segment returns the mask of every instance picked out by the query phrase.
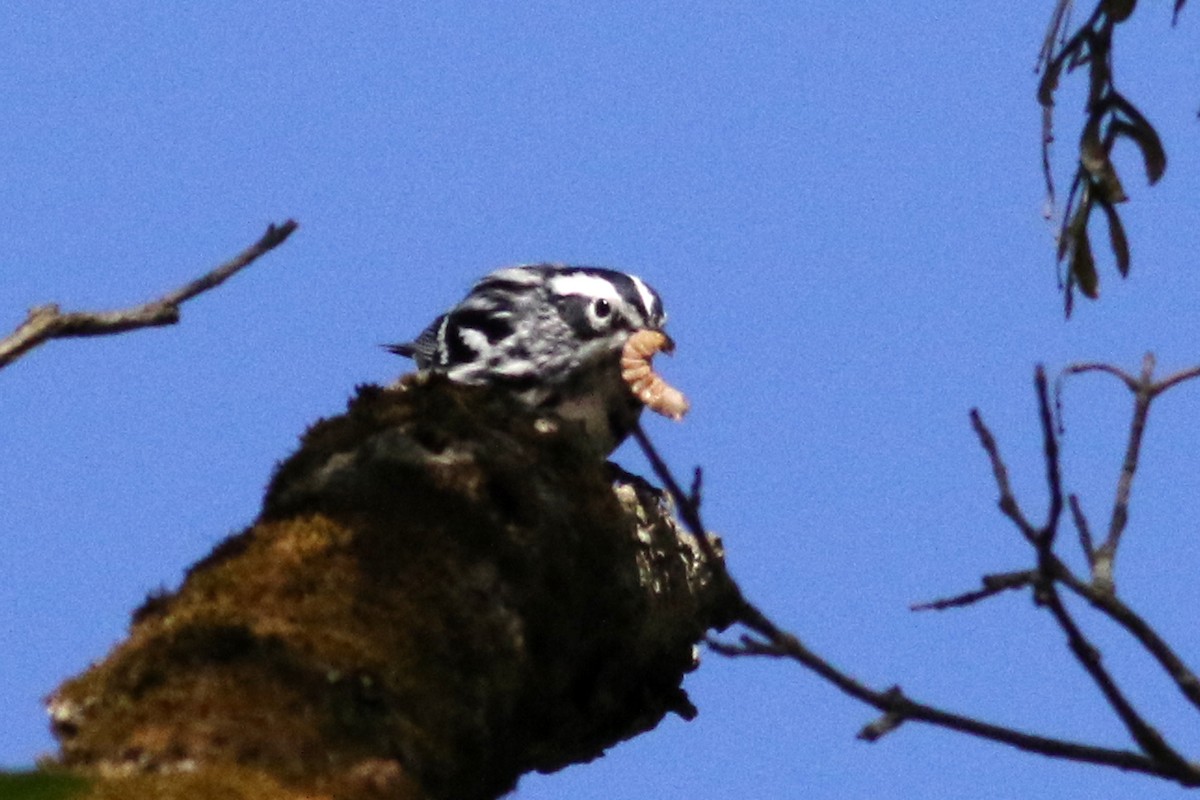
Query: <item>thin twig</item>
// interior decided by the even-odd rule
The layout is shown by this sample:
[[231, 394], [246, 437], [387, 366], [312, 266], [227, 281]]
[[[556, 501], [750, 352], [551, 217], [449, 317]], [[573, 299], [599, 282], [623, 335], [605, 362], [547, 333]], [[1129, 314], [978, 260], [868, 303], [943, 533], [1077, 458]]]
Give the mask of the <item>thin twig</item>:
[[1094, 569], [1095, 549], [1088, 522], [1076, 494], [1072, 493], [1068, 496], [1069, 507], [1071, 511], [1073, 522], [1077, 531], [1081, 548], [1087, 560], [1090, 570]]
[[701, 467], [697, 466], [694, 470], [692, 483], [688, 494], [690, 502], [699, 510], [702, 500], [703, 471]]
[[[1040, 92], [1048, 102], [1044, 102], [1042, 118], [1042, 170], [1047, 193], [1046, 206], [1046, 214], [1048, 218], [1053, 218], [1056, 193], [1053, 172], [1051, 148], [1054, 141], [1053, 128], [1053, 86], [1046, 92]], [[1050, 68], [1054, 60], [1056, 47], [1061, 48], [1065, 47], [1065, 32], [1073, 0], [1058, 0], [1038, 56], [1035, 72]], [[1057, 83], [1056, 75], [1051, 82]]]
[[1071, 591], [1126, 630], [1159, 664], [1191, 705], [1200, 710], [1200, 679], [1146, 621], [1113, 594], [1078, 579], [1063, 564], [1056, 571], [1056, 578]]
[[1094, 363], [1072, 364], [1062, 371], [1064, 376], [1092, 372], [1102, 372], [1118, 378], [1133, 393], [1134, 401], [1127, 443], [1105, 540], [1091, 551], [1090, 562], [1093, 584], [1103, 591], [1115, 594], [1115, 557], [1128, 520], [1129, 505], [1151, 403], [1160, 394], [1170, 388], [1200, 375], [1200, 367], [1180, 371], [1157, 383], [1152, 379], [1156, 360], [1151, 352], [1144, 356], [1139, 376], [1135, 377], [1111, 365]]
[[[1055, 533], [1062, 510], [1060, 463], [1056, 432], [1044, 370], [1039, 364], [1036, 375], [1040, 422], [1043, 434], [1047, 481], [1051, 496], [1047, 524], [1031, 538], [1019, 521], [1024, 519], [1023, 513], [1010, 514], [1026, 539], [1034, 544], [1037, 555], [1035, 600], [1050, 611], [1066, 636], [1070, 649], [1146, 756], [1170, 772], [1178, 774], [1198, 772], [1134, 708], [1103, 665], [1099, 651], [1084, 635], [1058, 594], [1057, 585], [1060, 581], [1081, 592], [1095, 603], [1109, 591], [1097, 581], [1093, 586], [1083, 585], [1053, 553]], [[1137, 454], [1151, 395], [1154, 360], [1149, 354], [1144, 360], [1141, 376], [1136, 382], [1135, 422], [1118, 492], [1118, 506], [1128, 502], [1129, 484], [1136, 469]], [[1186, 693], [1194, 689], [1194, 677], [1179, 663], [1169, 663], [1174, 654], [1143, 624], [1136, 635], [1142, 643], [1151, 642], [1162, 647], [1156, 656], [1174, 677], [1178, 674], [1177, 685]], [[1126, 378], [1118, 369], [1088, 365], [1075, 371], [1096, 370]], [[1122, 618], [1128, 630], [1134, 629], [1141, 620], [1130, 612]], [[1003, 476], [1002, 493], [1007, 482], [1007, 471], [1002, 462], [998, 466], [993, 463], [993, 472]], [[994, 442], [984, 442], [993, 462], [1000, 457]], [[1086, 524], [1084, 520], [1080, 529], [1086, 548], [1090, 550], [1090, 533], [1085, 535]], [[1077, 515], [1077, 525], [1083, 519], [1076, 500], [1072, 499], [1072, 509]], [[1121, 606], [1109, 605], [1109, 614], [1123, 610]], [[1115, 539], [1111, 538], [1113, 552], [1120, 534], [1118, 529]], [[1095, 552], [1097, 562], [1102, 556], [1103, 546]], [[1123, 521], [1114, 511], [1114, 521]]]
[[1057, 532], [1058, 522], [1063, 509], [1063, 497], [1061, 482], [1059, 450], [1047, 380], [1044, 368], [1040, 363], [1035, 370], [1035, 385], [1038, 399], [1039, 417], [1043, 435], [1043, 448], [1048, 488], [1050, 492], [1050, 500], [1046, 522], [1037, 537], [1039, 545], [1047, 548], [1052, 546]]
[[[1092, 568], [1092, 580], [1097, 587], [1111, 594], [1115, 592], [1115, 559], [1121, 538], [1127, 525], [1129, 505], [1151, 403], [1164, 392], [1187, 381], [1200, 377], [1200, 366], [1179, 371], [1158, 382], [1153, 381], [1155, 362], [1152, 352], [1144, 356], [1140, 373], [1136, 377], [1112, 365], [1092, 362], [1073, 364], [1063, 370], [1062, 377], [1091, 372], [1100, 372], [1116, 377], [1134, 394], [1134, 404], [1125, 451], [1106, 538], [1099, 546], [1090, 551], [1089, 562]], [[1085, 529], [1080, 529], [1081, 537]]]
[[1152, 394], [1156, 396], [1181, 383], [1200, 377], [1200, 366], [1196, 366], [1173, 374], [1155, 385], [1152, 390]]
[[1128, 508], [1150, 406], [1154, 396], [1153, 372], [1155, 364], [1154, 356], [1148, 352], [1144, 358], [1141, 373], [1134, 396], [1134, 407], [1126, 450], [1117, 487], [1107, 536], [1104, 542], [1097, 548], [1093, 566], [1093, 582], [1111, 592], [1115, 588], [1114, 563], [1121, 538], [1128, 521]]
[[[846, 694], [879, 710], [885, 717], [864, 727], [859, 735], [869, 739], [878, 738], [909, 720], [923, 722], [1014, 747], [1025, 751], [1062, 759], [1108, 766], [1169, 779], [1186, 786], [1200, 786], [1200, 770], [1184, 762], [1164, 761], [1131, 751], [1107, 748], [1034, 735], [992, 724], [913, 701], [895, 686], [883, 691], [875, 691], [834, 666], [802, 644], [798, 638], [779, 627], [746, 598], [718, 560], [710, 562], [726, 578], [738, 606], [737, 620], [760, 637], [743, 636], [739, 646], [712, 640], [708, 642], [713, 651], [729, 656], [761, 656], [787, 658], [796, 661]], [[675, 501], [682, 520], [698, 541], [706, 541], [705, 529], [698, 510], [640, 428], [635, 426], [633, 433], [655, 472]], [[993, 468], [1008, 498], [1006, 473], [991, 435], [973, 412], [977, 432], [993, 460]], [[1025, 522], [1032, 542], [1036, 540], [1031, 527]], [[1019, 508], [1015, 508], [1016, 520], [1023, 520]]]
[[[655, 473], [662, 481], [677, 507], [682, 520], [694, 536], [710, 567], [723, 572], [723, 562], [714, 551], [699, 512], [699, 503], [685, 493], [638, 422], [634, 422], [632, 433]], [[693, 484], [693, 488], [699, 490], [699, 478]]]
[[978, 409], [971, 409], [970, 416], [972, 426], [982, 446], [989, 458], [997, 487], [1000, 493], [998, 505], [1003, 514], [1014, 522], [1025, 538], [1032, 543], [1036, 536], [1036, 531], [1024, 516], [1013, 494], [1006, 467], [999, 453], [998, 446], [994, 437], [984, 422]]
[[1117, 598], [1112, 581], [1112, 559], [1128, 516], [1128, 505], [1151, 402], [1166, 390], [1200, 376], [1200, 366], [1179, 371], [1158, 382], [1153, 381], [1154, 357], [1148, 353], [1143, 359], [1141, 372], [1137, 378], [1111, 365], [1095, 363], [1074, 364], [1064, 370], [1063, 375], [1102, 372], [1118, 378], [1134, 394], [1134, 409], [1108, 537], [1105, 544], [1110, 550], [1108, 563], [1098, 565], [1089, 529], [1075, 496], [1070, 499], [1084, 549], [1092, 569], [1092, 583], [1082, 582], [1060, 564], [1056, 572], [1057, 580], [1126, 630], [1158, 663], [1191, 705], [1200, 710], [1200, 679], [1148, 623]]
[[1023, 570], [1011, 572], [985, 575], [981, 580], [982, 588], [953, 596], [917, 604], [911, 605], [910, 611], [943, 610], [970, 605], [1003, 592], [1030, 586], [1037, 577], [1037, 572], [1033, 570]]
[[1121, 380], [1131, 391], [1136, 392], [1138, 387], [1138, 379], [1110, 364], [1095, 362], [1085, 362], [1068, 365], [1063, 371], [1064, 376], [1094, 372], [1101, 372], [1109, 374]]
[[772, 656], [777, 657], [785, 655], [781, 649], [771, 643], [760, 640], [744, 634], [739, 637], [739, 641], [736, 645], [713, 637], [706, 637], [705, 644], [716, 653], [730, 657], [747, 656]]
[[1196, 771], [1182, 756], [1169, 745], [1160, 733], [1146, 722], [1120, 690], [1115, 681], [1102, 664], [1099, 651], [1084, 635], [1062, 602], [1052, 580], [1044, 588], [1044, 602], [1067, 637], [1070, 649], [1100, 690], [1109, 704], [1117, 714], [1134, 740], [1146, 755], [1174, 771]]
[[[1038, 533], [1035, 542], [1038, 558], [1038, 580], [1035, 593], [1039, 603], [1048, 608], [1067, 637], [1069, 648], [1100, 690], [1136, 742], [1147, 755], [1176, 769], [1188, 767], [1183, 758], [1167, 744], [1161, 735], [1144, 720], [1124, 695], [1102, 663], [1099, 651], [1082, 632], [1061, 600], [1056, 587], [1059, 571], [1066, 569], [1052, 552], [1059, 520], [1063, 509], [1059, 451], [1044, 367], [1037, 365], [1035, 380], [1043, 438], [1046, 475], [1050, 498], [1046, 524]], [[1131, 435], [1131, 443], [1118, 492], [1118, 510], [1124, 512], [1127, 505], [1130, 486], [1136, 467], [1137, 455], [1149, 400], [1145, 387], [1150, 387], [1154, 361], [1148, 354], [1144, 360], [1138, 394], [1141, 423], [1135, 413], [1136, 438]], [[1113, 520], [1115, 535], [1110, 530], [1110, 537], [1097, 553], [1095, 560], [1099, 560], [1110, 541], [1114, 554], [1121, 530], [1116, 527], [1119, 518], [1122, 528], [1126, 514], [1114, 511]]]
[[1065, 22], [1074, 0], [1058, 0], [1040, 50], [1035, 72], [1041, 70], [1044, 65], [1048, 65], [1054, 56], [1056, 44], [1061, 44], [1065, 38], [1061, 34], [1066, 29]]
[[56, 304], [48, 304], [31, 309], [26, 319], [12, 334], [0, 341], [0, 368], [5, 367], [35, 347], [56, 338], [110, 335], [143, 328], [170, 325], [179, 321], [181, 304], [197, 295], [216, 287], [263, 255], [284, 242], [297, 226], [296, 221], [288, 220], [279, 226], [271, 224], [261, 238], [237, 256], [200, 277], [156, 300], [121, 310], [98, 312], [62, 312]]
[[907, 720], [923, 722], [1014, 747], [1021, 750], [1066, 760], [1110, 766], [1173, 780], [1185, 786], [1200, 786], [1200, 770], [1185, 763], [1166, 763], [1132, 751], [1112, 749], [1034, 735], [992, 724], [913, 701], [896, 686], [882, 692], [873, 690], [832, 666], [803, 645], [793, 636], [778, 628], [756, 608], [747, 603], [742, 622], [768, 641], [777, 652], [763, 652], [760, 647], [745, 654], [786, 657], [799, 662], [849, 695], [889, 715], [888, 731]]

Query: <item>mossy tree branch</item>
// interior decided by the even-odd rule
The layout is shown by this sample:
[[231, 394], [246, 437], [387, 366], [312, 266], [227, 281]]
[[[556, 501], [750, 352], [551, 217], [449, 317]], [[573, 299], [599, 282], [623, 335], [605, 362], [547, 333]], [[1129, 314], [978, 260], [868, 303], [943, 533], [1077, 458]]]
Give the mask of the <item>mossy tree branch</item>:
[[730, 623], [734, 609], [726, 587], [714, 579], [720, 553], [677, 525], [661, 495], [649, 485], [603, 463], [566, 422], [537, 418], [502, 393], [413, 375], [392, 388], [362, 387], [345, 414], [314, 425], [295, 454], [279, 467], [255, 524], [222, 544], [190, 570], [180, 590], [152, 598], [136, 613], [130, 637], [100, 663], [58, 689], [50, 704], [65, 766], [109, 774], [239, 770], [262, 771], [285, 784], [347, 798], [372, 796], [366, 783], [413, 787], [413, 798], [492, 798], [509, 791], [523, 772], [553, 770], [600, 755], [609, 746], [654, 727], [667, 712], [689, 718], [696, 713], [680, 686], [706, 630]]

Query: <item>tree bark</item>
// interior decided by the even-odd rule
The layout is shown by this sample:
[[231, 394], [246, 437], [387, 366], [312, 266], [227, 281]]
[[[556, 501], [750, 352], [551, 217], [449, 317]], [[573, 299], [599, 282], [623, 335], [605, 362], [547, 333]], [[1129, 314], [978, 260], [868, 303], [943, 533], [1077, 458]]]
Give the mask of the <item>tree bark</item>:
[[675, 522], [667, 500], [647, 483], [597, 459], [567, 422], [535, 416], [496, 392], [414, 375], [389, 388], [361, 386], [345, 414], [315, 424], [273, 478], [257, 521], [192, 567], [177, 592], [151, 596], [134, 615], [130, 635], [106, 659], [59, 687], [49, 705], [64, 766], [116, 780], [218, 780], [226, 790], [264, 797], [266, 780], [284, 796], [494, 798], [512, 789], [524, 771], [549, 771], [596, 757], [611, 745], [654, 727], [668, 711], [689, 718], [696, 714], [680, 683], [696, 663], [695, 646], [709, 628], [727, 625], [733, 612], [723, 571], [710, 571], [694, 539]]

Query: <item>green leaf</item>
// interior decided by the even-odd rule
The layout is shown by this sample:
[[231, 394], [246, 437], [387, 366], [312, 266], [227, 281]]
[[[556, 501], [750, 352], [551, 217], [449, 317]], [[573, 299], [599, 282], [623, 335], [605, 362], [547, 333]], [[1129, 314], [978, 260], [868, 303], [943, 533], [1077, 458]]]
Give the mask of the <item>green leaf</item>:
[[88, 781], [77, 776], [61, 773], [32, 771], [15, 773], [8, 772], [0, 773], [0, 798], [7, 800], [65, 800], [83, 795], [90, 785]]

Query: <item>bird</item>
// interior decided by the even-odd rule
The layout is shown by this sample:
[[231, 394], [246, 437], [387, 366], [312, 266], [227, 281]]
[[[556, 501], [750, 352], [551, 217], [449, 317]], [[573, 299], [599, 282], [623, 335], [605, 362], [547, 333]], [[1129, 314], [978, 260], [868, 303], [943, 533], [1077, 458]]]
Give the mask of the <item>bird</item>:
[[[391, 352], [414, 360], [419, 370], [442, 375], [454, 383], [502, 387], [525, 406], [578, 423], [588, 443], [607, 456], [630, 434], [647, 402], [656, 406], [643, 377], [635, 387], [627, 369], [632, 364], [641, 368], [639, 374], [666, 386], [648, 367], [647, 350], [672, 352], [674, 343], [663, 329], [667, 319], [659, 293], [637, 276], [602, 267], [540, 263], [501, 268], [478, 280], [459, 303], [438, 317], [412, 341], [384, 346]], [[679, 413], [656, 410], [677, 418], [687, 409], [685, 400]], [[644, 344], [632, 357], [627, 344]]]

